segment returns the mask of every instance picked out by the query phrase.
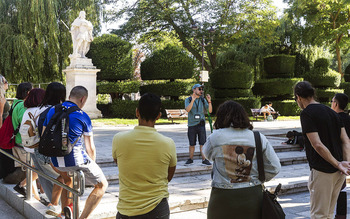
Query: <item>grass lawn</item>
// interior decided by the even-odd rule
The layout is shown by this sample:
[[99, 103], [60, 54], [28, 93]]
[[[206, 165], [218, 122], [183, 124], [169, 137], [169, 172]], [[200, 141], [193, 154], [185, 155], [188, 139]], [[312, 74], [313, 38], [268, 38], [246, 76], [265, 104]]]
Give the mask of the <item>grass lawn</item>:
[[[138, 120], [136, 119], [129, 119], [111, 118], [101, 118], [97, 119], [93, 119], [92, 122], [93, 126], [134, 126], [138, 124]], [[280, 116], [279, 118], [278, 116], [278, 121], [285, 121], [294, 120], [298, 120], [300, 119], [299, 116]], [[156, 124], [172, 124], [171, 121], [170, 121], [166, 119], [160, 119], [158, 120], [157, 120]], [[174, 120], [174, 123], [177, 124], [181, 123], [182, 124], [186, 124], [187, 122], [187, 120]], [[253, 120], [253, 117], [249, 117], [250, 121], [255, 121], [255, 119]], [[262, 121], [264, 120], [259, 118], [258, 121]], [[215, 118], [211, 118], [213, 119], [214, 122], [215, 120]]]

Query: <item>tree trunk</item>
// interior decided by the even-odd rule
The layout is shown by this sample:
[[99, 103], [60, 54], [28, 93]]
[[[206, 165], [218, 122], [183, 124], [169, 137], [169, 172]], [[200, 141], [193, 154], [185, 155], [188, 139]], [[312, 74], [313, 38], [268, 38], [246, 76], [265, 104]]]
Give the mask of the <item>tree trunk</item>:
[[338, 71], [341, 75], [342, 78], [344, 75], [342, 71], [342, 63], [341, 58], [339, 45], [337, 43], [336, 48], [336, 52], [338, 64]]

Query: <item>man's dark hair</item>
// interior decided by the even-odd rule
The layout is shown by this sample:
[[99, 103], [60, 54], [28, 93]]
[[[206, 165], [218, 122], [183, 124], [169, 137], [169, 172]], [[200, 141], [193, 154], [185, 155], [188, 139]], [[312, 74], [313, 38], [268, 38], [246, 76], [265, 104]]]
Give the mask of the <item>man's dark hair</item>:
[[31, 83], [27, 82], [22, 82], [24, 83], [20, 83], [17, 88], [16, 94], [16, 98], [20, 100], [24, 100], [28, 94], [29, 91], [33, 88]]
[[312, 86], [308, 81], [302, 81], [297, 83], [294, 88], [294, 95], [301, 96], [299, 97], [305, 98], [309, 98], [311, 97], [315, 98], [315, 90]]
[[138, 109], [141, 119], [143, 119], [147, 121], [155, 121], [160, 112], [161, 108], [161, 101], [160, 97], [154, 94], [150, 93], [145, 93], [141, 98], [139, 101], [138, 105]]
[[287, 138], [291, 138], [294, 137], [294, 132], [292, 131], [288, 131], [286, 135]]
[[42, 106], [51, 105], [53, 106], [65, 101], [66, 95], [66, 89], [64, 85], [58, 82], [52, 82], [47, 86], [44, 98], [41, 104], [40, 105]]
[[346, 94], [340, 93], [336, 93], [338, 94], [335, 94], [334, 98], [337, 102], [339, 106], [339, 107], [341, 110], [345, 110], [346, 107], [348, 103], [348, 96]]
[[75, 86], [71, 91], [69, 97], [77, 98], [79, 99], [86, 96], [87, 98], [88, 94], [88, 90], [83, 86]]
[[242, 106], [238, 103], [234, 101], [227, 101], [220, 105], [216, 114], [217, 118], [214, 124], [215, 129], [226, 128], [230, 127], [243, 129], [247, 128], [252, 130], [253, 128], [249, 120], [249, 118], [246, 112]]

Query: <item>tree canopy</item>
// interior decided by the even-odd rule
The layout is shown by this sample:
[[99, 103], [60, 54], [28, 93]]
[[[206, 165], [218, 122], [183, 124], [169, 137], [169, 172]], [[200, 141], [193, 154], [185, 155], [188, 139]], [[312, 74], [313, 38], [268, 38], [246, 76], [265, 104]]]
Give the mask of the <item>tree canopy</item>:
[[77, 1], [65, 0], [46, 0], [42, 1], [32, 0], [2, 0], [0, 3], [0, 43], [1, 47], [0, 54], [0, 73], [7, 77], [12, 83], [26, 81], [36, 82], [40, 80], [42, 82], [53, 80], [63, 80], [62, 70], [68, 63], [68, 56], [71, 52], [71, 36], [69, 31], [61, 21], [64, 21], [68, 26], [77, 17], [80, 10], [85, 10], [87, 14], [87, 19], [93, 23], [96, 32], [99, 32], [100, 12], [102, 8], [101, 1], [97, 0], [81, 0]]
[[[274, 7], [272, 7], [270, 0], [258, 0], [254, 1], [246, 0], [239, 0], [237, 1], [227, 0], [138, 0], [130, 5], [126, 5], [116, 13], [112, 15], [111, 19], [116, 20], [126, 18], [127, 20], [116, 33], [128, 40], [151, 38], [164, 31], [169, 32], [174, 31], [184, 47], [200, 62], [202, 61], [201, 46], [196, 39], [201, 41], [203, 36], [207, 45], [205, 48], [206, 55], [204, 65], [208, 71], [216, 67], [216, 58], [217, 52], [233, 43], [243, 42], [249, 35], [259, 36], [262, 44], [268, 42], [275, 41], [274, 30], [278, 24]], [[207, 32], [210, 28], [214, 28], [215, 32], [211, 33]], [[195, 26], [200, 28], [195, 31], [191, 28]]]

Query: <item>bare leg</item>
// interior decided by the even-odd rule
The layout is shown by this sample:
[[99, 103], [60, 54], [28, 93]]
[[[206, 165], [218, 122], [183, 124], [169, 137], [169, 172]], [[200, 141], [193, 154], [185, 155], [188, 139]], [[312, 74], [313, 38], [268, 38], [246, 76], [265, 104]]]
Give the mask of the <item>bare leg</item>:
[[193, 160], [194, 150], [195, 152], [195, 146], [189, 146], [189, 158]]
[[204, 155], [202, 150], [203, 146], [204, 145], [200, 145], [200, 151], [202, 158], [202, 160], [205, 160], [206, 158]]
[[108, 186], [108, 182], [104, 180], [100, 183], [96, 184], [94, 189], [90, 194], [87, 200], [86, 201], [84, 209], [80, 217], [78, 218], [83, 219], [88, 218], [88, 217], [95, 208], [96, 208], [105, 192]]
[[[64, 208], [65, 207], [72, 203], [72, 200], [68, 198], [70, 194], [68, 191], [57, 185], [54, 185], [52, 193], [52, 204], [57, 205], [58, 203], [59, 198], [61, 197], [61, 202], [62, 212]], [[55, 171], [61, 175], [58, 178], [59, 181], [65, 184], [70, 187], [72, 187], [72, 181], [71, 177], [69, 177], [67, 172], [63, 172], [59, 170], [51, 164], [50, 164]]]

